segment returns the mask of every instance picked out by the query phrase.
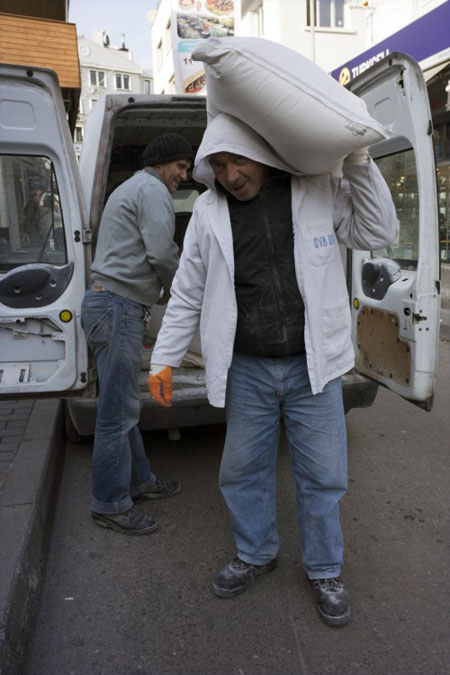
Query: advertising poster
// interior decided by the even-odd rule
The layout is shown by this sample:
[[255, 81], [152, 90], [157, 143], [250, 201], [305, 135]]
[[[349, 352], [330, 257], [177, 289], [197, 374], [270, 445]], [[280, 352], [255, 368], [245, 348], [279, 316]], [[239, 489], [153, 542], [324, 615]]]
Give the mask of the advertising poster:
[[201, 62], [192, 60], [192, 53], [198, 40], [213, 37], [224, 37], [235, 36], [235, 22], [239, 20], [241, 0], [172, 0], [171, 25], [171, 34], [174, 64], [176, 94], [189, 94], [206, 95], [205, 74]]

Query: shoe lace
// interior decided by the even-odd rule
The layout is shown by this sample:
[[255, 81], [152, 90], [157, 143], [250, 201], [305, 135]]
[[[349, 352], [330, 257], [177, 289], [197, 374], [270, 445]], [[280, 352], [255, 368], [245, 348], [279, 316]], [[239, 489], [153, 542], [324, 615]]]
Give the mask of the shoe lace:
[[158, 479], [157, 479], [154, 486], [153, 487], [157, 490], [165, 492], [170, 491], [174, 486], [174, 482], [170, 480]]
[[135, 505], [133, 505], [130, 509], [122, 514], [122, 516], [125, 520], [129, 521], [138, 511]]
[[337, 592], [342, 589], [343, 585], [339, 577], [334, 578], [326, 579], [320, 579], [316, 580], [317, 585], [318, 585], [324, 590], [330, 592]]
[[237, 557], [232, 561], [232, 563], [233, 567], [238, 569], [241, 570], [246, 570], [251, 565], [249, 564]]

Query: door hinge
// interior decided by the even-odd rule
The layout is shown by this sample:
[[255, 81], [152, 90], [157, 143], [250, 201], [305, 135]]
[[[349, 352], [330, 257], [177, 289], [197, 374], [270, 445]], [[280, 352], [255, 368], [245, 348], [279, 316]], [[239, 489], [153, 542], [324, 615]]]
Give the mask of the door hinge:
[[427, 317], [422, 315], [423, 314], [415, 313], [413, 315], [413, 320], [412, 318], [413, 323], [418, 323], [421, 321], [427, 320]]

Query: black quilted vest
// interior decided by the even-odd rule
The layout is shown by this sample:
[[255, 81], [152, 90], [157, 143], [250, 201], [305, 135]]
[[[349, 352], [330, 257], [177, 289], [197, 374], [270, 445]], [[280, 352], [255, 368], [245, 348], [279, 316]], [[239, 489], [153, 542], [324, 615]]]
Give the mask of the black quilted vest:
[[249, 201], [240, 201], [227, 193], [233, 237], [235, 268], [235, 288], [238, 310], [238, 317], [234, 351], [246, 354], [273, 357], [285, 357], [304, 351], [304, 306], [295, 275], [290, 176], [276, 171], [267, 181], [257, 197]]

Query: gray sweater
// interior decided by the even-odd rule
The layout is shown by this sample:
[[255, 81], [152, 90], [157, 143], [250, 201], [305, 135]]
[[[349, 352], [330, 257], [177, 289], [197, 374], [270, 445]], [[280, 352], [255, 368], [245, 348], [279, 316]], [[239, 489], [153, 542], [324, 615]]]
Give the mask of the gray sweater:
[[113, 191], [106, 204], [101, 219], [94, 261], [92, 265], [92, 279], [108, 290], [147, 306], [153, 305], [159, 297], [161, 288], [168, 294], [179, 260], [177, 246], [174, 241], [175, 225], [175, 218], [173, 201], [169, 191], [157, 171], [148, 167], [139, 171]]

